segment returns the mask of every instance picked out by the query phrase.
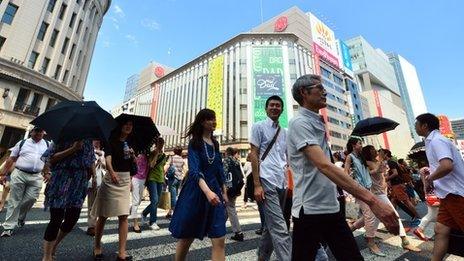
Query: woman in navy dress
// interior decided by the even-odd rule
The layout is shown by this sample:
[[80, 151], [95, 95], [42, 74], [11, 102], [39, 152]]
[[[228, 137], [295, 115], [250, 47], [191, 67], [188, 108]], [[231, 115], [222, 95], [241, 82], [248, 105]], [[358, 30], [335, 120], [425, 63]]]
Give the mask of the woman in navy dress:
[[195, 238], [202, 240], [206, 236], [210, 238], [212, 242], [212, 260], [225, 260], [225, 253], [226, 213], [225, 204], [228, 200], [224, 183], [224, 172], [218, 143], [213, 136], [213, 132], [216, 126], [216, 119], [214, 111], [207, 109], [203, 109], [197, 114], [193, 123], [189, 128], [186, 136], [191, 138], [188, 149], [188, 161], [189, 173], [183, 188], [180, 193], [176, 206], [176, 210], [172, 218], [169, 229], [173, 236], [179, 239], [177, 243], [175, 260], [185, 260], [190, 246]]

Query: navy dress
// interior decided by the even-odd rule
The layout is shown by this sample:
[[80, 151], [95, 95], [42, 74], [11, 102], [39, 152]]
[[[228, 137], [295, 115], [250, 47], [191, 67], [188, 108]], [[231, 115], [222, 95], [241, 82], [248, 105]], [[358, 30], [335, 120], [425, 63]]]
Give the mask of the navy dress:
[[[170, 225], [169, 230], [175, 238], [185, 239], [188, 238], [197, 238], [201, 240], [206, 236], [210, 238], [219, 238], [225, 236], [226, 232], [226, 211], [222, 195], [221, 189], [224, 183], [224, 174], [221, 156], [219, 151], [215, 151], [215, 157], [213, 162], [209, 165], [204, 144], [200, 150], [193, 148], [191, 140], [188, 149], [188, 161], [189, 173], [186, 181], [180, 193]], [[219, 205], [213, 206], [209, 203], [205, 195], [198, 184], [200, 178], [204, 179], [210, 189], [217, 194], [221, 201]], [[205, 143], [208, 155], [212, 157], [214, 151], [214, 147]]]

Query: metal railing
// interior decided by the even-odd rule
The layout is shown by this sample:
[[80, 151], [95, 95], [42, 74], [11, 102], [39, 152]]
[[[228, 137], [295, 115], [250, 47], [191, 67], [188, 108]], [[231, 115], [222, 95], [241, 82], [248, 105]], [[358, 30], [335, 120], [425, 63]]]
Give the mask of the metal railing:
[[14, 111], [34, 116], [38, 116], [40, 109], [40, 107], [34, 106], [29, 105], [25, 103], [19, 103], [17, 102], [14, 107], [13, 110]]

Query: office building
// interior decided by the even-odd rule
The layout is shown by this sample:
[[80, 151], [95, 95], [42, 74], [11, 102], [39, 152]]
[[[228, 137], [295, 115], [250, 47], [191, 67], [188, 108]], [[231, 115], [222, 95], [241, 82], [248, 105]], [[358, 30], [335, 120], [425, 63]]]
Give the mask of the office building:
[[394, 69], [396, 76], [404, 109], [406, 113], [411, 134], [415, 141], [418, 142], [422, 139], [420, 138], [415, 131], [415, 118], [419, 115], [428, 112], [426, 106], [424, 97], [420, 83], [419, 78], [417, 74], [416, 69], [413, 65], [400, 55], [392, 53], [388, 55], [390, 62]]
[[362, 93], [368, 102], [371, 117], [378, 116], [391, 119], [399, 123], [398, 127], [394, 130], [384, 133], [378, 136], [378, 144], [373, 145], [389, 149], [396, 155], [402, 158], [406, 156], [414, 141], [409, 126], [406, 113], [402, 102], [400, 89], [397, 82], [394, 68], [392, 67], [386, 54], [381, 49], [376, 49], [361, 36], [359, 36], [345, 41], [349, 47], [350, 54], [352, 59], [352, 65], [356, 80], [360, 87]]
[[12, 0], [8, 1], [0, 1], [0, 68], [0, 145], [8, 148], [24, 137], [30, 127], [29, 122], [57, 102], [64, 100], [82, 100], [93, 51], [102, 20], [110, 5], [111, 0], [75, 0], [71, 1], [51, 0]]

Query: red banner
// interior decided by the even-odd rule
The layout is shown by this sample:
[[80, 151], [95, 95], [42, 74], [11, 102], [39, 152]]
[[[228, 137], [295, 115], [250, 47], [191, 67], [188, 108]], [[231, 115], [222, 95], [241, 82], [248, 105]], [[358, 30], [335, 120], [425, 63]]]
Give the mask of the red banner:
[[443, 115], [438, 115], [439, 123], [440, 133], [443, 135], [449, 135], [453, 134], [452, 127], [450, 122], [447, 116]]
[[317, 44], [313, 42], [313, 46], [314, 54], [318, 56], [322, 59], [326, 61], [337, 68], [340, 68], [338, 58], [333, 55]]
[[[383, 117], [383, 114], [380, 101], [380, 98], [377, 90], [373, 90], [374, 98], [377, 111], [377, 113], [379, 117]], [[382, 135], [384, 140], [385, 148], [389, 150], [390, 149], [388, 137], [386, 133], [384, 132]]]

